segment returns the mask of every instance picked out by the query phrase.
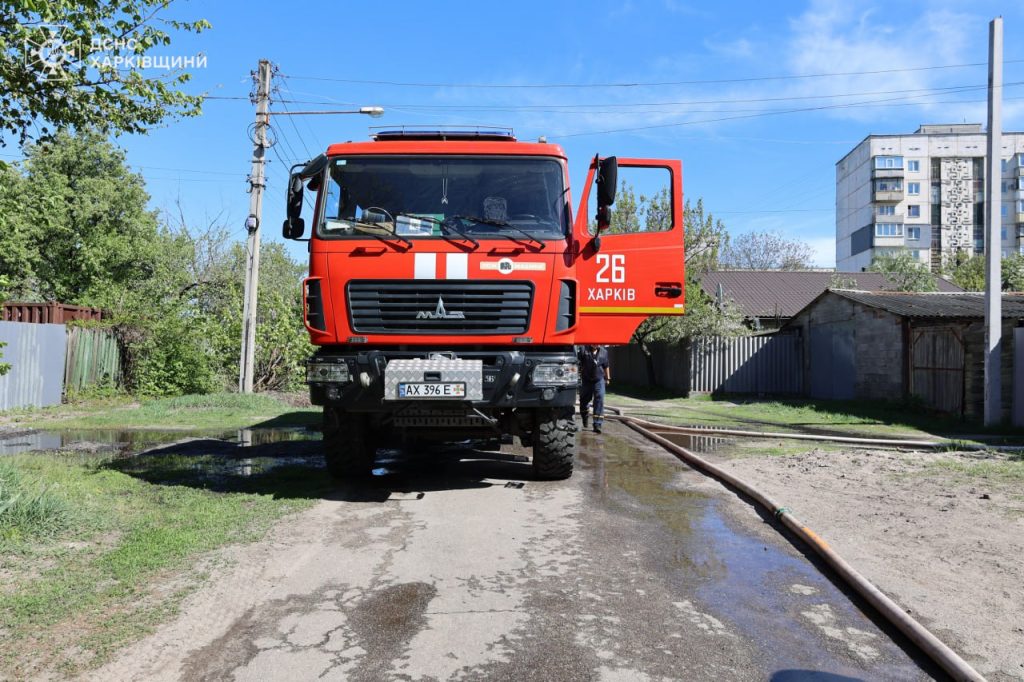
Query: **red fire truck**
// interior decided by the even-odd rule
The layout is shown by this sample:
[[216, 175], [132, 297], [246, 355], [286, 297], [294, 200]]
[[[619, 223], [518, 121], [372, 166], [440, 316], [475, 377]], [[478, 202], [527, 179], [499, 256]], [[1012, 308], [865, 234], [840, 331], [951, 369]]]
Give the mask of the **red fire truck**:
[[[378, 445], [475, 439], [509, 443], [515, 436], [532, 449], [534, 475], [541, 480], [570, 477], [577, 444], [573, 418], [578, 378], [576, 344], [625, 344], [646, 316], [683, 314], [684, 275], [681, 166], [678, 160], [596, 158], [591, 162], [579, 210], [572, 216], [567, 157], [557, 144], [518, 142], [509, 130], [429, 131], [403, 129], [375, 133], [370, 141], [337, 144], [290, 174], [284, 237], [302, 239], [304, 191], [315, 193], [309, 249], [309, 275], [303, 282], [304, 319], [312, 342], [319, 348], [306, 367], [312, 403], [324, 406], [324, 452], [329, 471], [338, 478], [370, 474]], [[612, 234], [608, 229], [620, 168], [660, 168], [668, 182], [661, 195], [669, 203], [660, 227]], [[596, 193], [595, 216], [586, 215], [591, 186]]]

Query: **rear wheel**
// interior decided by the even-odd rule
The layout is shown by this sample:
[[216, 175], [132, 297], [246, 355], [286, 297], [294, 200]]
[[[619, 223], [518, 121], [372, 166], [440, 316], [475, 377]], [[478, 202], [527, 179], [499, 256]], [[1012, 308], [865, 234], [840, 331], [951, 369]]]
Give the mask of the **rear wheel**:
[[533, 468], [536, 480], [560, 480], [568, 478], [572, 475], [576, 450], [575, 430], [571, 410], [541, 410], [537, 412], [532, 438], [533, 446]]
[[342, 479], [363, 477], [371, 475], [375, 454], [375, 449], [365, 415], [345, 411], [335, 407], [325, 407], [323, 428], [324, 454], [327, 468], [332, 477]]

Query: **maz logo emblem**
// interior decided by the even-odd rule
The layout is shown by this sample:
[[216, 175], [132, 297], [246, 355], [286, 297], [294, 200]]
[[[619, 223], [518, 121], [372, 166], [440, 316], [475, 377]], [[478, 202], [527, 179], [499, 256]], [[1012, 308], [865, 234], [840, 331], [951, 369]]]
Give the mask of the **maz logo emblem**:
[[465, 319], [464, 313], [460, 311], [447, 312], [444, 306], [443, 298], [439, 296], [435, 311], [419, 311], [416, 316], [416, 319]]

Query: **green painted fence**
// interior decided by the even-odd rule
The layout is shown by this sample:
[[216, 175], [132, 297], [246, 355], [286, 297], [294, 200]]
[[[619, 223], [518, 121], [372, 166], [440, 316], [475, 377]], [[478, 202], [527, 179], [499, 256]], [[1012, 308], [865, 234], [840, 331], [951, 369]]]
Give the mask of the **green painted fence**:
[[67, 329], [67, 346], [65, 366], [64, 387], [65, 394], [70, 391], [78, 391], [88, 386], [99, 385], [120, 386], [121, 378], [121, 355], [119, 345], [113, 332], [105, 329], [73, 327]]

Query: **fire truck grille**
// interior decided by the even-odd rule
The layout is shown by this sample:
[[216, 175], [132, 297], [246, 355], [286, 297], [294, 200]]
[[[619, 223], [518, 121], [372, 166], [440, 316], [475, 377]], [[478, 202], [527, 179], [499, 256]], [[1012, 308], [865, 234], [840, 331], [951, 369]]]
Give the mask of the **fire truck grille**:
[[354, 332], [361, 333], [425, 334], [522, 334], [528, 330], [533, 296], [533, 284], [525, 281], [435, 280], [371, 281], [351, 281], [347, 287], [350, 321]]

